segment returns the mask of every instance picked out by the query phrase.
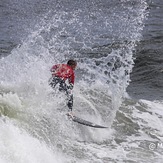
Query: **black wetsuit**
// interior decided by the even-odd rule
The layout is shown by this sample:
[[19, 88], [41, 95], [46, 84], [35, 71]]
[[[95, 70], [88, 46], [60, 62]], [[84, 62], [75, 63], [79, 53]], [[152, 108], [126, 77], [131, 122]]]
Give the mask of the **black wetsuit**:
[[68, 99], [67, 101], [67, 105], [70, 111], [72, 111], [73, 103], [73, 96], [72, 92], [73, 86], [72, 84], [67, 85], [65, 81], [65, 80], [62, 79], [58, 77], [52, 77], [49, 81], [49, 85], [54, 89], [57, 84], [59, 84], [59, 91], [65, 92], [66, 95]]

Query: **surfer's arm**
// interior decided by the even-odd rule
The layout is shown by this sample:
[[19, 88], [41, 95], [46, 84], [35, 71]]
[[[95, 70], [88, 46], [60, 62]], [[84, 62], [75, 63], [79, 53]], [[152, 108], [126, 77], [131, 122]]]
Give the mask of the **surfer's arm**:
[[[70, 84], [67, 85], [68, 90], [72, 90], [74, 86], [71, 82]], [[71, 93], [71, 92], [70, 91], [70, 93]]]
[[54, 65], [50, 70], [50, 71], [53, 77], [54, 74], [55, 75], [57, 68], [58, 70], [58, 65]]
[[72, 90], [74, 86], [74, 83], [75, 77], [73, 72], [69, 78], [69, 82], [68, 89], [71, 89]]
[[58, 65], [53, 65], [51, 69], [50, 70], [52, 73], [55, 72], [58, 67]]

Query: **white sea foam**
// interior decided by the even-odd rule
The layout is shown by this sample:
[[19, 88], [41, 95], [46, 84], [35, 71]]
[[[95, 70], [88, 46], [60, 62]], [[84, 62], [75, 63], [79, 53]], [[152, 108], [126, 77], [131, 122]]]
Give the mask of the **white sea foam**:
[[35, 163], [56, 162], [56, 163], [60, 162], [60, 163], [64, 162], [65, 158], [57, 152], [55, 150], [55, 152], [43, 142], [40, 141], [19, 128], [13, 125], [12, 121], [6, 118], [1, 118], [0, 121], [0, 131], [1, 129], [0, 136], [0, 157], [2, 161], [3, 159], [2, 163], [30, 163], [28, 162]]

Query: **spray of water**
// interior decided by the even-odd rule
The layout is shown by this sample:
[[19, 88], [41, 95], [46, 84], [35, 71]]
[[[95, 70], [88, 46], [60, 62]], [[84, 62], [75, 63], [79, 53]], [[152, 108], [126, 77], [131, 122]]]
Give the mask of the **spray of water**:
[[[1, 90], [2, 94], [9, 91], [11, 96], [17, 96], [21, 103], [20, 107], [10, 106], [6, 103], [10, 111], [14, 108], [18, 111], [21, 110], [24, 114], [19, 114], [16, 119], [20, 119], [18, 125], [25, 129], [33, 136], [53, 146], [59, 146], [62, 150], [71, 144], [73, 139], [92, 140], [98, 140], [100, 136], [101, 140], [109, 133], [94, 131], [90, 129], [76, 128], [75, 125], [68, 123], [63, 116], [66, 111], [66, 106], [64, 103], [64, 97], [58, 95], [52, 96], [50, 94], [52, 90], [48, 85], [48, 80], [50, 76], [49, 70], [54, 63], [66, 62], [70, 58], [75, 58], [78, 62], [78, 68], [76, 72], [77, 77], [74, 92], [76, 97], [74, 106], [76, 113], [89, 119], [101, 123], [105, 123], [110, 127], [114, 119], [116, 112], [119, 108], [122, 102], [122, 98], [125, 94], [126, 88], [128, 86], [133, 65], [133, 53], [135, 49], [136, 42], [140, 40], [143, 27], [144, 13], [147, 4], [142, 0], [134, 2], [134, 8], [129, 1], [125, 0], [116, 7], [108, 9], [105, 5], [101, 10], [95, 5], [91, 8], [81, 9], [77, 9], [70, 11], [59, 11], [55, 12], [51, 11], [46, 14], [41, 22], [35, 26], [35, 30], [23, 41], [21, 45], [14, 49], [10, 55], [0, 60], [1, 67], [0, 72]], [[69, 135], [72, 130], [73, 135]], [[9, 118], [13, 116], [8, 114]], [[2, 104], [5, 104], [2, 99]], [[1, 98], [4, 99], [3, 95]]]

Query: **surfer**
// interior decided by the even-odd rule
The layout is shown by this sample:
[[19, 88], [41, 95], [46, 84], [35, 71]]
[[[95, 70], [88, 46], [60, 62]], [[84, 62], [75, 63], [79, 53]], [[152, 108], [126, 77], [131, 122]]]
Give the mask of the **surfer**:
[[92, 122], [82, 119], [74, 115], [73, 115], [72, 111], [73, 105], [73, 96], [72, 92], [74, 85], [75, 75], [74, 70], [76, 69], [77, 63], [75, 60], [70, 60], [66, 63], [68, 64], [59, 64], [53, 65], [51, 69], [50, 69], [52, 76], [50, 80], [49, 79], [49, 84], [53, 89], [57, 86], [55, 85], [59, 85], [59, 91], [63, 91], [67, 95], [68, 101], [67, 100], [67, 105], [69, 109], [68, 115], [71, 120], [80, 124], [91, 127], [98, 128], [107, 128], [107, 127], [92, 123]]
[[49, 81], [49, 85], [54, 89], [57, 84], [59, 85], [59, 91], [65, 92], [66, 95], [68, 100], [67, 101], [67, 105], [69, 109], [69, 111], [68, 115], [73, 116], [72, 112], [73, 102], [73, 95], [72, 91], [74, 86], [75, 75], [74, 71], [77, 65], [77, 63], [76, 61], [71, 59], [71, 60], [68, 61], [67, 64], [59, 64], [53, 65], [51, 69], [50, 69], [52, 76], [50, 80]]

